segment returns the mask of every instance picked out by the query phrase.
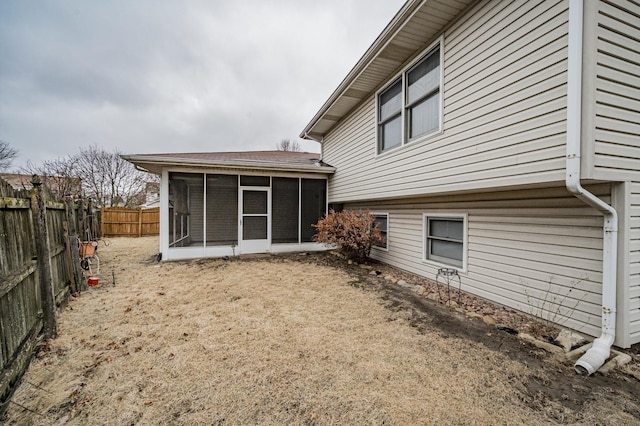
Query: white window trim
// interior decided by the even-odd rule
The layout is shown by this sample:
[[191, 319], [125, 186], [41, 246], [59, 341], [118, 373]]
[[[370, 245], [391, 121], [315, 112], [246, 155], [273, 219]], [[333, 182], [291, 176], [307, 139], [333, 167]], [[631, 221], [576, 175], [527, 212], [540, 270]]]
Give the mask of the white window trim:
[[371, 247], [374, 249], [387, 252], [389, 251], [389, 237], [388, 239], [389, 233], [389, 213], [387, 212], [371, 212], [372, 217], [373, 216], [386, 216], [387, 224], [386, 247], [381, 247], [374, 245]]
[[[422, 259], [423, 263], [439, 268], [452, 268], [464, 273], [468, 272], [468, 212], [448, 212], [430, 211], [428, 212], [423, 212], [422, 229], [422, 242], [423, 246]], [[428, 249], [427, 240], [427, 233], [428, 229], [427, 220], [429, 218], [452, 218], [463, 219], [463, 246], [462, 267], [460, 267], [436, 261], [427, 258]]]
[[[443, 103], [444, 99], [443, 95], [444, 89], [444, 35], [442, 35], [418, 55], [400, 71], [391, 78], [386, 84], [376, 91], [375, 96], [375, 124], [376, 128], [375, 139], [375, 157], [383, 156], [401, 149], [408, 145], [414, 146], [443, 133], [444, 107]], [[410, 140], [406, 139], [407, 131], [405, 98], [406, 96], [406, 73], [419, 62], [424, 59], [431, 50], [435, 49], [439, 44], [440, 66], [440, 84], [439, 97], [440, 113], [438, 129]], [[399, 78], [402, 82], [402, 103], [401, 116], [402, 120], [401, 135], [401, 144], [393, 148], [380, 152], [379, 103], [380, 94], [392, 86]]]

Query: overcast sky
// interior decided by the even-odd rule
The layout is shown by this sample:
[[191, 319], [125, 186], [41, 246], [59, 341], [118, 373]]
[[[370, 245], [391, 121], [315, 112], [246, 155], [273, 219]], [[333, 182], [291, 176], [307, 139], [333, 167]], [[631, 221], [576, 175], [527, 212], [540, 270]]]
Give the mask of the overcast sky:
[[[402, 5], [404, 0], [226, 0], [193, 1], [132, 0], [66, 0], [48, 1], [0, 0], [0, 138], [19, 151], [17, 166], [29, 160], [35, 163], [75, 153], [79, 146], [92, 144], [129, 153], [186, 152], [273, 149], [282, 138], [297, 140], [297, 136]], [[309, 151], [319, 151], [318, 143], [304, 142], [301, 147]]]

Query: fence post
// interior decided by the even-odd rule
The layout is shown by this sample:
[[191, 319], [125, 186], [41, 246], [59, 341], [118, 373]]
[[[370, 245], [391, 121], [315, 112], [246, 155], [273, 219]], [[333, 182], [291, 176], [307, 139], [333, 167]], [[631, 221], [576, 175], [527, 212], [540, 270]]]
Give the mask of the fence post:
[[74, 267], [71, 243], [72, 239], [71, 239], [69, 231], [69, 223], [66, 219], [63, 223], [63, 227], [65, 243], [65, 252], [67, 260], [67, 265], [69, 269], [69, 275], [71, 294], [75, 295], [77, 292], [77, 283], [74, 271]]
[[89, 198], [87, 202], [86, 210], [87, 214], [86, 218], [89, 231], [88, 232], [89, 235], [88, 240], [93, 240], [97, 239], [97, 235], [95, 233], [95, 224], [93, 212], [93, 203], [91, 198]]
[[138, 237], [141, 237], [142, 235], [142, 209], [138, 209]]
[[100, 213], [100, 237], [101, 239], [104, 233], [104, 206], [101, 206], [99, 211]]
[[49, 249], [49, 239], [47, 225], [45, 197], [41, 180], [37, 175], [33, 175], [32, 180], [33, 188], [31, 192], [31, 207], [33, 215], [36, 250], [38, 261], [39, 277], [43, 310], [44, 335], [46, 339], [56, 338], [57, 334], [57, 327], [55, 313], [56, 306], [53, 286], [50, 250]]
[[79, 226], [78, 233], [81, 241], [86, 241], [88, 237], [86, 231], [87, 230], [86, 225], [87, 225], [86, 220], [86, 214], [84, 202], [83, 198], [79, 198], [78, 202], [78, 206], [77, 213], [79, 216]]

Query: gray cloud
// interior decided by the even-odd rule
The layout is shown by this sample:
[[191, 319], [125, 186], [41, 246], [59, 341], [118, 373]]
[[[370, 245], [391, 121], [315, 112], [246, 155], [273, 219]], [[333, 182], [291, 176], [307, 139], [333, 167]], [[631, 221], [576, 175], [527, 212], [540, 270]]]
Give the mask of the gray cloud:
[[[40, 161], [73, 153], [80, 145], [94, 144], [131, 153], [265, 149], [273, 149], [280, 139], [295, 137], [400, 7], [402, 0], [349, 1], [274, 0], [214, 1], [87, 1], [81, 0], [24, 2], [20, 0], [3, 0], [0, 4], [0, 137], [20, 151], [19, 162]], [[307, 141], [303, 148], [318, 151], [318, 145]]]

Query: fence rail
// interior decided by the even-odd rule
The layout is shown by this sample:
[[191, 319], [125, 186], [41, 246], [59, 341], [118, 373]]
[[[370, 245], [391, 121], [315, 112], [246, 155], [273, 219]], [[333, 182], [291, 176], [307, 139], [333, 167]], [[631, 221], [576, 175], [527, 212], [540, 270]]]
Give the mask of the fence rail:
[[77, 230], [85, 228], [87, 215], [82, 204], [74, 204], [69, 200], [62, 202], [36, 181], [33, 191], [15, 190], [0, 178], [0, 419], [20, 378], [26, 369], [40, 338], [55, 338], [56, 328], [55, 311], [68, 300], [69, 294], [85, 289], [81, 276], [79, 257], [76, 250]]
[[137, 237], [151, 235], [158, 235], [160, 223], [160, 212], [158, 207], [149, 209], [138, 209], [114, 207], [101, 209], [101, 227], [103, 236], [133, 236]]

